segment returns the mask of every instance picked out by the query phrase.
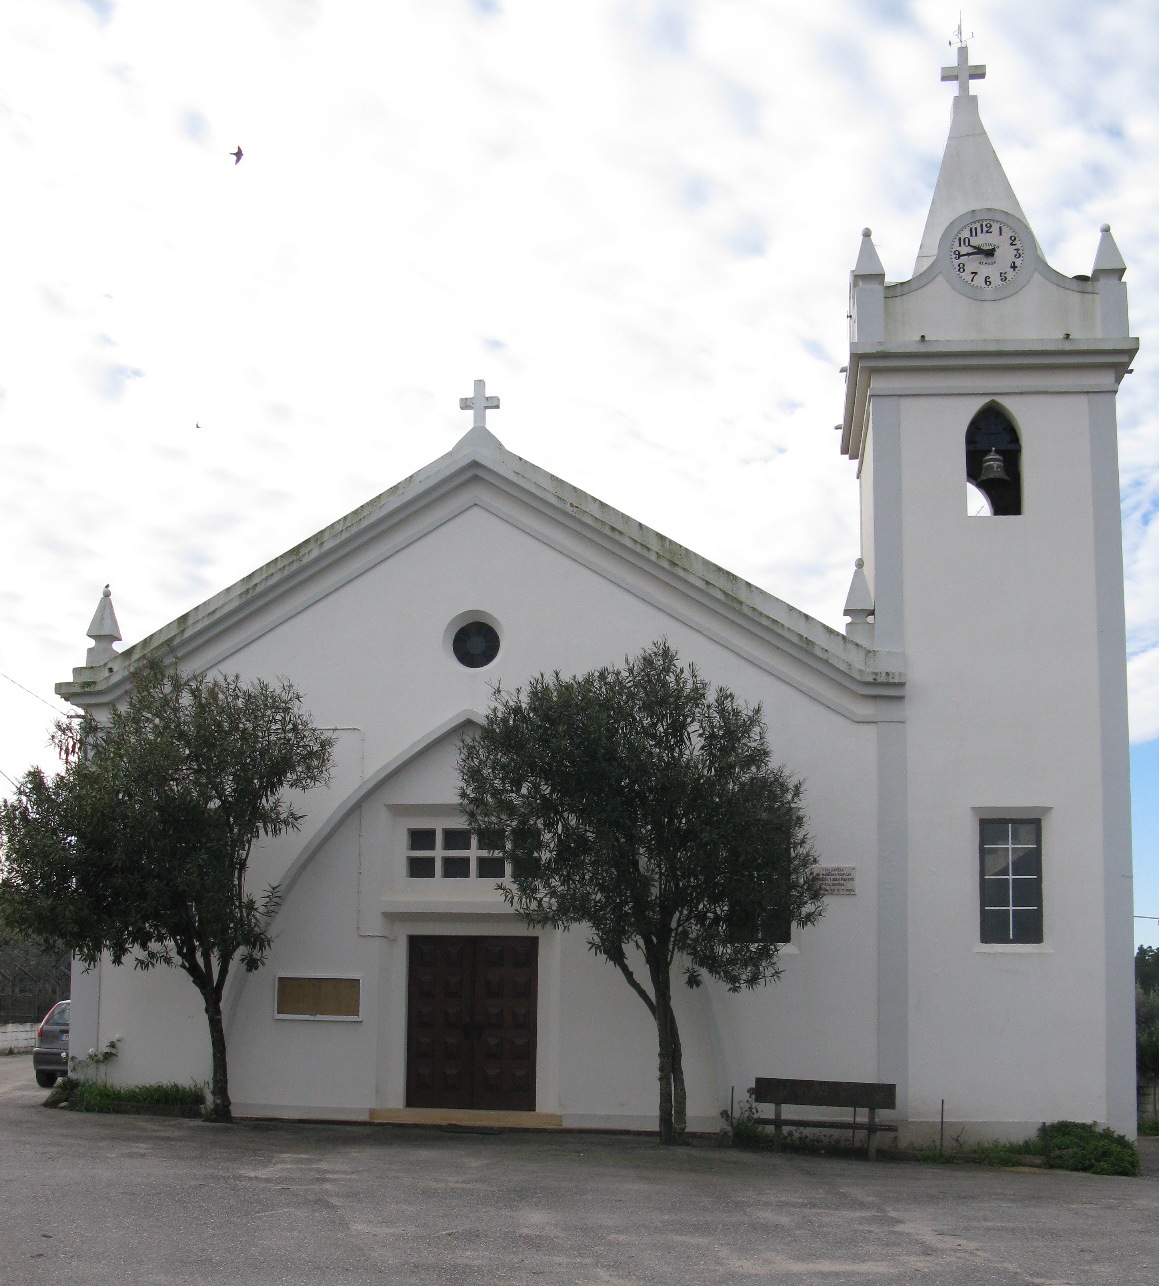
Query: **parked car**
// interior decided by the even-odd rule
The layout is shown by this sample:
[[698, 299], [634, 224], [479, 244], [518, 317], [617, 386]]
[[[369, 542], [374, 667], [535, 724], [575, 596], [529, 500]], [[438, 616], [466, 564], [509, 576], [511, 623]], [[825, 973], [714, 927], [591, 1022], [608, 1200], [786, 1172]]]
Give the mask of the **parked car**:
[[55, 1004], [39, 1025], [35, 1047], [33, 1051], [33, 1067], [37, 1083], [42, 1087], [51, 1088], [59, 1077], [68, 1072], [69, 1044], [70, 1000], [65, 1000]]

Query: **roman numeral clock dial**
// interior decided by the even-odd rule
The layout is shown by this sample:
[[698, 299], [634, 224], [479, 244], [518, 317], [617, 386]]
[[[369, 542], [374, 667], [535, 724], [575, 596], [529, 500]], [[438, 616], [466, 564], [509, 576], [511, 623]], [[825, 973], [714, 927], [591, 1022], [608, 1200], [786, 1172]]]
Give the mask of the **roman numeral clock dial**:
[[1032, 276], [1038, 261], [1037, 247], [1032, 234], [1021, 221], [1001, 210], [975, 210], [949, 226], [942, 236], [939, 249], [939, 266], [952, 286], [965, 296], [982, 299], [997, 299], [1013, 294]]

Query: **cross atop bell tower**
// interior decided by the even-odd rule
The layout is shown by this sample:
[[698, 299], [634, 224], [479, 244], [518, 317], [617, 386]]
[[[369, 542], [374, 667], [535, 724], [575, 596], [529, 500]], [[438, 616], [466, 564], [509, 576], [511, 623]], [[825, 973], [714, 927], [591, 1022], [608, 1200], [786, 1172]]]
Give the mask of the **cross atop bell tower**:
[[958, 90], [952, 99], [951, 125], [914, 269], [914, 277], [933, 262], [940, 237], [952, 219], [973, 209], [989, 208], [1005, 211], [1028, 223], [980, 118], [978, 97], [970, 93], [970, 81], [985, 78], [986, 66], [969, 62], [968, 48], [959, 25], [956, 65], [941, 68], [941, 81], [957, 83]]
[[[958, 81], [958, 96], [970, 96], [969, 84], [971, 80], [983, 79], [986, 75], [986, 65], [970, 65], [968, 57], [968, 45], [963, 41], [958, 47], [956, 65], [940, 69], [942, 82]], [[959, 36], [962, 29], [959, 25]]]

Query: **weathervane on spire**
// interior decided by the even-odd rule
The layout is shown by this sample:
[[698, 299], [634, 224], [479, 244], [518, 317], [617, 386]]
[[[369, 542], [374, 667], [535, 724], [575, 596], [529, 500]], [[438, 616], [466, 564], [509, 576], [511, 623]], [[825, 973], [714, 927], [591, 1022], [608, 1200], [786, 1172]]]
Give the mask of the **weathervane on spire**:
[[[960, 13], [958, 25], [949, 43], [952, 47], [956, 38], [958, 47], [956, 66], [941, 68], [941, 78], [942, 82], [957, 81], [959, 95], [970, 96], [969, 81], [984, 78], [986, 74], [986, 65], [970, 65], [968, 58], [968, 47]], [[973, 38], [972, 31], [969, 38]]]

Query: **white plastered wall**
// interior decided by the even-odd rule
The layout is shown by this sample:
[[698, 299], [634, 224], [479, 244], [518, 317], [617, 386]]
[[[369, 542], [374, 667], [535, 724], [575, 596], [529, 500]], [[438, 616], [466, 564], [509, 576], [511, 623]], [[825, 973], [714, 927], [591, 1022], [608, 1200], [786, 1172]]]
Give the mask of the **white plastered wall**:
[[[823, 923], [796, 936], [778, 984], [736, 998], [714, 986], [678, 997], [692, 1125], [711, 1129], [732, 1088], [740, 1095], [756, 1075], [876, 1078], [876, 955], [875, 728], [868, 703], [758, 641], [746, 630], [600, 551], [560, 548], [560, 533], [526, 513], [516, 524], [484, 504], [463, 509], [307, 606], [246, 636], [235, 649], [221, 637], [190, 659], [249, 677], [288, 674], [302, 690], [317, 723], [339, 730], [334, 781], [305, 801], [308, 818], [303, 834], [268, 843], [254, 858], [255, 885], [290, 878], [269, 961], [259, 973], [235, 980], [227, 1004], [232, 1096], [240, 1112], [345, 1117], [404, 1103], [406, 933], [523, 932], [489, 889], [458, 889], [471, 904], [412, 911], [399, 841], [410, 816], [445, 816], [456, 800], [455, 742], [463, 722], [484, 709], [496, 680], [511, 688], [542, 670], [578, 671], [621, 660], [663, 634], [708, 677], [763, 705], [775, 754], [807, 781], [807, 804], [821, 862], [856, 867], [856, 897], [835, 898]], [[652, 1127], [656, 1115], [656, 1035], [644, 1007], [610, 965], [591, 956], [579, 928], [565, 935], [545, 934], [540, 954], [538, 1106], [576, 1124]], [[104, 970], [101, 1031], [123, 1018], [127, 1051], [157, 1031], [148, 1063], [123, 1060], [124, 1079], [207, 1077], [208, 1050], [199, 998], [184, 975], [150, 979]], [[353, 1024], [275, 1019], [273, 990], [278, 972], [353, 975], [361, 979], [363, 1017]], [[463, 669], [446, 648], [446, 624], [471, 609], [497, 620], [504, 643], [496, 663], [481, 672]]]
[[[1104, 853], [1104, 716], [1098, 679], [1100, 654], [1087, 397], [1067, 392], [1012, 392], [998, 399], [1016, 424], [1022, 443], [1023, 514], [1016, 517], [968, 518], [963, 504], [964, 430], [985, 396], [900, 398], [904, 560], [909, 835], [909, 1112], [912, 1120], [937, 1120], [944, 1099], [947, 1120], [973, 1123], [978, 1133], [1024, 1135], [1043, 1119], [1117, 1120], [1108, 1098], [1108, 1026], [1104, 916], [1108, 854]], [[1045, 940], [1041, 946], [996, 947], [979, 944], [978, 817], [1042, 816]]]

